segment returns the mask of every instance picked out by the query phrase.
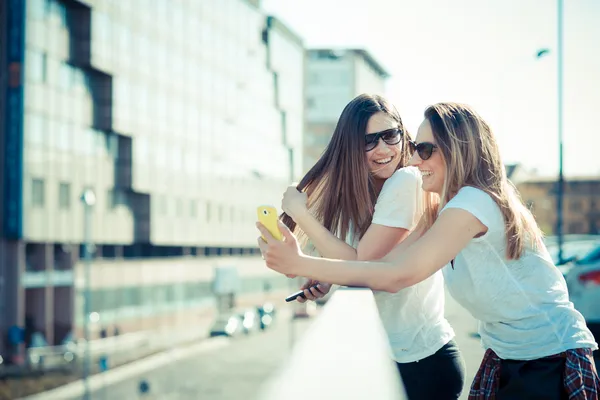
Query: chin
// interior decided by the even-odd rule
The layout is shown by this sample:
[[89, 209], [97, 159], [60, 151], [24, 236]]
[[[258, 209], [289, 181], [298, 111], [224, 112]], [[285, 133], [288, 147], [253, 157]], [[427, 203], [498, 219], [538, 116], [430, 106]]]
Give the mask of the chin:
[[432, 185], [424, 182], [422, 185], [422, 189], [427, 192], [439, 193], [438, 192], [438, 191], [433, 188]]
[[391, 177], [396, 171], [396, 168], [394, 167], [389, 166], [375, 174], [375, 177], [381, 179], [387, 179]]

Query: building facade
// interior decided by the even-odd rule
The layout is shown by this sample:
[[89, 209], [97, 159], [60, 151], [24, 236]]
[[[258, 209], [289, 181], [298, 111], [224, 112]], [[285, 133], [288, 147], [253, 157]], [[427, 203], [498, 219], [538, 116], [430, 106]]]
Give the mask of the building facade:
[[[265, 16], [257, 1], [241, 0], [204, 1], [10, 0], [2, 2], [1, 58], [3, 75], [0, 100], [2, 106], [1, 147], [3, 158], [0, 174], [3, 193], [0, 199], [0, 307], [2, 331], [12, 324], [22, 325], [28, 315], [51, 343], [59, 342], [66, 333], [81, 324], [83, 313], [81, 289], [84, 211], [80, 196], [88, 188], [96, 194], [91, 227], [95, 245], [90, 311], [104, 310], [104, 315], [121, 315], [106, 323], [116, 323], [142, 309], [160, 310], [151, 304], [187, 304], [193, 306], [205, 294], [206, 273], [192, 272], [194, 265], [207, 267], [206, 256], [256, 254], [256, 205], [268, 203], [278, 205], [282, 190], [297, 172], [302, 149], [304, 54], [302, 40], [279, 21]], [[184, 258], [190, 264], [173, 277], [173, 258]], [[147, 279], [145, 260], [153, 260], [153, 273], [166, 279]], [[126, 303], [130, 313], [116, 313]], [[114, 279], [120, 272], [129, 279]]]
[[[564, 187], [563, 220], [563, 234], [589, 234], [596, 235], [600, 234], [600, 179], [596, 177], [572, 177], [566, 179]], [[543, 232], [547, 235], [556, 235], [557, 214], [556, 209], [556, 192], [557, 184], [555, 179], [532, 178], [515, 183], [523, 200], [532, 211]]]
[[306, 78], [306, 127], [304, 139], [304, 154], [303, 169], [306, 173], [316, 162], [329, 142], [341, 113], [348, 102], [361, 93], [385, 94], [385, 81], [390, 75], [383, 67], [369, 52], [361, 49], [308, 49], [307, 53]]

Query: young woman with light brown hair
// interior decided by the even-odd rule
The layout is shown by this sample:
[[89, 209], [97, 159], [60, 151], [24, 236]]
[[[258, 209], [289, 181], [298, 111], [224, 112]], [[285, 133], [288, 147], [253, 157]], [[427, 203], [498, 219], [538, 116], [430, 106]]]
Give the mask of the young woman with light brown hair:
[[[259, 241], [267, 266], [277, 271], [343, 285], [358, 285], [391, 292], [414, 285], [442, 269], [447, 287], [454, 298], [480, 321], [479, 331], [486, 354], [470, 391], [469, 399], [598, 399], [600, 384], [591, 351], [598, 347], [582, 316], [569, 300], [565, 280], [554, 265], [542, 240], [542, 235], [533, 217], [523, 204], [516, 191], [507, 179], [496, 141], [488, 124], [469, 106], [453, 103], [440, 103], [428, 108], [412, 148], [414, 152], [410, 163], [419, 169], [423, 177], [423, 190], [439, 195], [439, 204], [428, 207], [416, 229], [382, 260], [374, 262], [343, 261], [309, 257], [302, 254], [294, 236], [284, 225], [280, 227], [286, 239], [281, 243], [266, 234], [267, 242]], [[257, 225], [264, 234], [264, 227]]]

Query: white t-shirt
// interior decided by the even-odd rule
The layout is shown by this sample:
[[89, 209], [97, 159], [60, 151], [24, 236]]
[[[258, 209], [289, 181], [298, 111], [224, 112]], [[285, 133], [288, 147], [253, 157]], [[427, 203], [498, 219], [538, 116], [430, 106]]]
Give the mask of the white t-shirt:
[[[414, 362], [432, 355], [452, 339], [456, 335], [444, 315], [445, 300], [444, 295], [444, 285], [442, 273], [439, 271], [427, 279], [417, 284], [394, 293], [379, 291], [373, 291], [381, 320], [388, 336], [394, 360], [400, 363]], [[405, 167], [395, 172], [385, 183], [377, 199], [372, 223], [390, 227], [412, 229], [416, 226], [423, 211], [423, 195], [421, 174], [416, 167]], [[349, 238], [348, 243], [356, 247], [359, 241]]]
[[598, 349], [593, 337], [587, 328], [584, 319], [569, 300], [566, 284], [562, 275], [554, 265], [545, 246], [539, 249], [527, 248], [519, 260], [508, 260], [505, 253], [506, 245], [505, 224], [500, 208], [488, 194], [481, 190], [471, 187], [463, 187], [440, 212], [452, 208], [463, 209], [473, 215], [489, 229], [482, 237], [472, 239], [466, 247], [456, 256], [453, 269], [450, 265], [443, 268], [446, 284], [452, 296], [476, 318], [480, 320], [479, 331], [484, 348], [491, 348], [501, 359], [529, 360], [556, 354], [574, 348], [587, 348]]

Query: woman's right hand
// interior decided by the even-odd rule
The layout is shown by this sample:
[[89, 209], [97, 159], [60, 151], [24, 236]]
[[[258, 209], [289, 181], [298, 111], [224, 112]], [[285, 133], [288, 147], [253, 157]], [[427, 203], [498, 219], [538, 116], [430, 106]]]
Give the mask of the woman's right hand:
[[283, 195], [281, 209], [288, 215], [297, 222], [297, 218], [298, 218], [304, 213], [308, 211], [307, 204], [308, 200], [306, 192], [299, 192], [296, 185], [292, 185], [287, 188]]
[[[304, 291], [305, 298], [298, 296], [297, 299], [298, 302], [303, 303], [309, 300], [315, 301], [316, 300], [323, 297], [328, 294], [331, 288], [332, 284], [323, 283], [313, 280], [309, 279], [299, 288]], [[316, 285], [316, 288], [312, 287]]]

